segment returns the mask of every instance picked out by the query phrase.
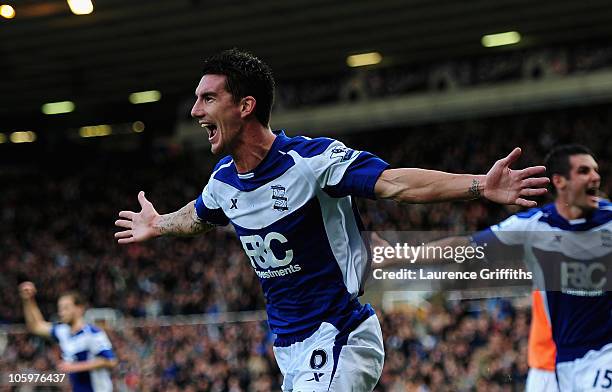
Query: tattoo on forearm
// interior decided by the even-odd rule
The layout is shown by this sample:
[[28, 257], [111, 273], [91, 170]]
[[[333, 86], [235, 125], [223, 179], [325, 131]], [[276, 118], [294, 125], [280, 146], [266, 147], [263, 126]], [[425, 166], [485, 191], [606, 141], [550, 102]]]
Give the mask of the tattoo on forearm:
[[480, 184], [479, 180], [473, 179], [472, 183], [468, 191], [471, 197], [476, 198], [477, 198], [481, 197]]
[[195, 235], [203, 232], [209, 229], [209, 225], [198, 221], [194, 217], [192, 209], [193, 209], [193, 204], [188, 204], [188, 205], [173, 213], [164, 215], [159, 219], [159, 229], [162, 235], [187, 236]]

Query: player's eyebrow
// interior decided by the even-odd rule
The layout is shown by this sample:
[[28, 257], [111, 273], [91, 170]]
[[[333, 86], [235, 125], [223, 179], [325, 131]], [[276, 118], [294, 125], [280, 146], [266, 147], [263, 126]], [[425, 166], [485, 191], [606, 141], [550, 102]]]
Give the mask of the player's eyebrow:
[[213, 91], [205, 91], [203, 92], [198, 94], [198, 92], [195, 93], [196, 97], [216, 97], [217, 95], [217, 93]]

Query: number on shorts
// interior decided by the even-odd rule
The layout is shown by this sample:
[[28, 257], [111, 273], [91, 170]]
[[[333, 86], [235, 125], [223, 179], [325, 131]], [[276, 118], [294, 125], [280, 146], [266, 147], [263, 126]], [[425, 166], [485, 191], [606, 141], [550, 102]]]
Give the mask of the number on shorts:
[[320, 349], [317, 349], [313, 351], [313, 352], [310, 359], [310, 366], [311, 368], [316, 370], [320, 369], [326, 364], [327, 360], [327, 354], [324, 350]]
[[[612, 370], [610, 369], [605, 369], [604, 373], [602, 375], [603, 379], [601, 384], [599, 385], [604, 389], [609, 389], [612, 385]], [[592, 386], [597, 388], [597, 384], [599, 379], [600, 374], [602, 371], [602, 369], [598, 369], [596, 375], [595, 379]]]

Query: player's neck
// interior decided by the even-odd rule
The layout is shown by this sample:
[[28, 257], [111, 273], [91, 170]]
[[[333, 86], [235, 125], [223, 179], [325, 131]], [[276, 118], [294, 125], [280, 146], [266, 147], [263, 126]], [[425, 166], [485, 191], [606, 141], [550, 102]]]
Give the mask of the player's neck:
[[246, 128], [241, 132], [239, 140], [231, 154], [238, 173], [246, 173], [251, 171], [261, 163], [266, 156], [272, 145], [276, 137], [269, 127], [259, 126]]
[[73, 334], [79, 331], [84, 327], [85, 323], [83, 319], [81, 318], [80, 318], [71, 323], [70, 325], [71, 333]]
[[585, 213], [583, 209], [570, 204], [561, 198], [557, 198], [555, 201], [555, 206], [558, 213], [562, 217], [569, 221], [572, 220], [583, 218], [585, 217]]

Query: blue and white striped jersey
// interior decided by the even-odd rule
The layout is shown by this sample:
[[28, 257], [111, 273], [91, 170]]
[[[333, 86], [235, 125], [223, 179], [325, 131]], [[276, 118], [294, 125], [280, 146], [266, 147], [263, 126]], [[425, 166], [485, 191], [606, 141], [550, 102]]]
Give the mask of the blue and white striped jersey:
[[511, 254], [522, 257], [533, 274], [537, 290], [541, 290], [552, 329], [553, 339], [557, 348], [557, 363], [568, 361], [583, 357], [589, 350], [596, 350], [612, 342], [612, 262], [612, 203], [601, 200], [599, 208], [586, 218], [569, 221], [557, 213], [554, 203], [514, 215], [502, 222], [474, 235], [474, 242], [481, 245], [486, 243], [486, 257], [503, 258]]
[[[73, 335], [68, 324], [57, 323], [52, 325], [51, 332], [52, 338], [58, 342], [62, 352], [62, 357], [65, 362], [79, 362], [91, 360], [97, 357], [102, 357], [107, 359], [111, 359], [115, 358], [111, 343], [104, 331], [95, 326], [87, 323], [81, 330]], [[112, 391], [112, 383], [109, 369], [97, 369], [93, 371], [73, 373], [69, 374], [72, 387], [74, 392], [103, 392]]]
[[349, 149], [340, 142], [329, 138], [288, 137], [280, 131], [264, 160], [250, 173], [239, 174], [230, 156], [225, 157], [217, 165], [201, 195], [196, 200], [196, 213], [202, 221], [223, 226], [231, 222], [263, 287], [270, 327], [277, 336], [276, 345], [280, 346], [304, 339], [317, 329], [322, 322], [329, 322], [341, 331], [350, 330], [374, 313], [370, 305], [361, 306], [356, 297], [361, 294], [369, 266], [369, 256], [361, 236], [362, 224], [352, 196], [374, 198], [374, 184], [388, 164], [372, 154]]

